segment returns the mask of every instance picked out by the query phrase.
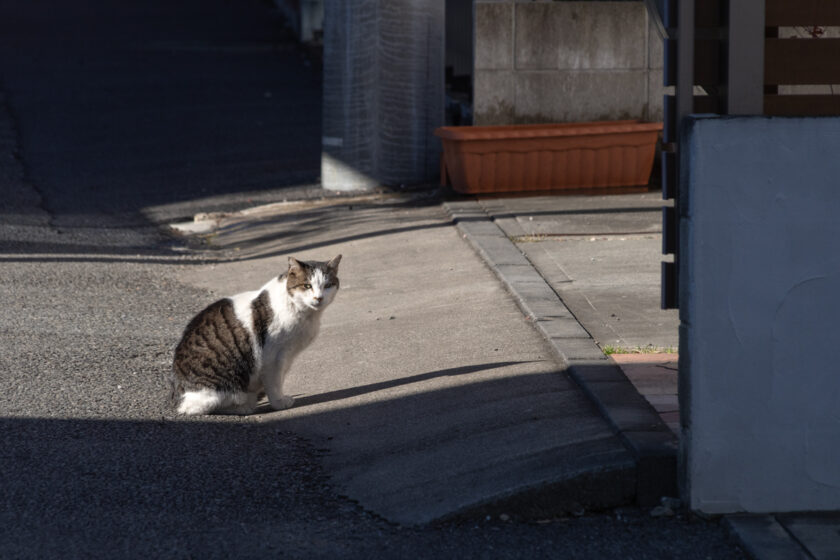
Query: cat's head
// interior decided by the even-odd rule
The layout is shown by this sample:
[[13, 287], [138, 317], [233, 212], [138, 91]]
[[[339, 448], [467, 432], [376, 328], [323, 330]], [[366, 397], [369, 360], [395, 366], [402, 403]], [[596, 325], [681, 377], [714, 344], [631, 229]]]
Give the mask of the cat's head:
[[332, 302], [339, 288], [339, 280], [337, 274], [341, 254], [327, 262], [309, 261], [299, 261], [293, 257], [289, 257], [289, 268], [287, 274], [286, 288], [291, 298], [299, 308], [307, 308], [313, 310], [319, 310], [324, 308]]

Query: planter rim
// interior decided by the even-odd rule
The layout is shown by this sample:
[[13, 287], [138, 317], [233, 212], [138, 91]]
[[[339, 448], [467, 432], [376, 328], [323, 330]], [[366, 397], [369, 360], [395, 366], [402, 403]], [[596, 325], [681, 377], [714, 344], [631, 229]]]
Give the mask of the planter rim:
[[663, 122], [646, 122], [638, 120], [620, 120], [618, 121], [602, 121], [563, 123], [486, 126], [452, 126], [440, 127], [435, 130], [435, 135], [443, 139], [452, 140], [491, 140], [525, 138], [542, 138], [636, 132], [654, 132], [663, 130]]

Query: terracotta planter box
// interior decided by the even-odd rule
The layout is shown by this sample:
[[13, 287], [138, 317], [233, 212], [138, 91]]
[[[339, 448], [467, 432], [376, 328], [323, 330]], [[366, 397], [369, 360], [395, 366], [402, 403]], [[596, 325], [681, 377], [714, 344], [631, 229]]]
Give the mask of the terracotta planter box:
[[449, 178], [454, 189], [463, 193], [484, 193], [646, 185], [649, 179], [654, 158], [655, 146], [663, 124], [635, 121], [607, 121], [580, 123], [492, 126], [440, 127], [435, 132], [443, 141], [442, 182]]

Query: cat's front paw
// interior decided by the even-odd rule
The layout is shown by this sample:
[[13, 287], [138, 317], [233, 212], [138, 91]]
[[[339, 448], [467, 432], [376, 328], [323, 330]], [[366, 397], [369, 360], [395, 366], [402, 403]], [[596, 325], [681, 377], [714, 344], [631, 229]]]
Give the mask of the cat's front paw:
[[284, 410], [288, 409], [292, 407], [294, 403], [294, 397], [283, 395], [275, 399], [270, 399], [270, 403], [271, 407], [275, 410]]

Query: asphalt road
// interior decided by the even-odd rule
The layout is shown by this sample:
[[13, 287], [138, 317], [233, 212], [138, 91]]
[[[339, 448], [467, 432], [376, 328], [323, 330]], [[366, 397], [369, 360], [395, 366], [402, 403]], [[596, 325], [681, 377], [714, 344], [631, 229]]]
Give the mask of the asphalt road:
[[687, 517], [653, 519], [641, 510], [611, 511], [539, 523], [478, 519], [407, 529], [375, 517], [335, 492], [322, 467], [323, 451], [296, 434], [244, 418], [177, 419], [166, 404], [166, 377], [180, 329], [210, 294], [178, 282], [178, 273], [208, 257], [181, 249], [152, 222], [204, 211], [245, 206], [286, 196], [290, 187], [314, 182], [319, 172], [320, 84], [315, 65], [292, 43], [270, 3], [255, 0], [95, 1], [0, 0], [0, 376], [0, 558], [153, 558], [388, 557], [741, 558], [719, 524]]

